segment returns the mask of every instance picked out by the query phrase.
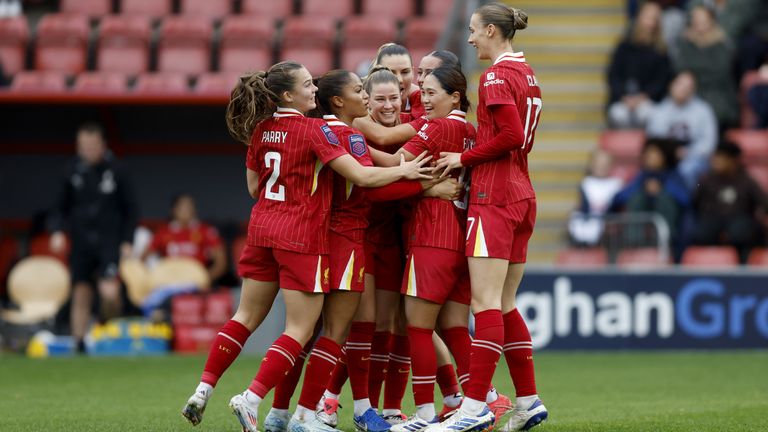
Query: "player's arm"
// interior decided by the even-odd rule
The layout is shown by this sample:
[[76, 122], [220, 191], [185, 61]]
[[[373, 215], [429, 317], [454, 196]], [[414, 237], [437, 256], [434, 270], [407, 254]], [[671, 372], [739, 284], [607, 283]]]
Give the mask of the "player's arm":
[[412, 161], [416, 156], [400, 148], [396, 153], [392, 154], [381, 151], [371, 147], [368, 148], [369, 152], [373, 161], [376, 166], [385, 167], [394, 167], [400, 165], [400, 154], [404, 156], [406, 161]]
[[348, 154], [343, 155], [336, 158], [329, 162], [329, 167], [359, 187], [376, 187], [383, 186], [404, 178], [413, 180], [422, 179], [431, 179], [432, 168], [426, 165], [432, 157], [426, 157], [426, 151], [417, 158], [407, 163], [401, 155], [401, 163], [396, 167], [366, 167], [357, 162], [355, 158]]
[[384, 126], [375, 122], [369, 117], [362, 117], [353, 120], [353, 127], [361, 131], [367, 140], [381, 146], [399, 145], [405, 142], [415, 135], [420, 124], [424, 124], [418, 119], [412, 122], [391, 127]]
[[491, 161], [507, 155], [511, 151], [522, 148], [524, 140], [524, 133], [515, 104], [504, 104], [502, 105], [494, 105], [490, 107], [492, 118], [499, 131], [493, 139], [481, 145], [477, 145], [473, 148], [462, 153], [454, 153], [442, 152], [435, 171], [444, 169], [444, 174], [453, 169], [468, 166], [472, 166]]
[[257, 199], [259, 195], [258, 185], [259, 179], [257, 172], [248, 168], [246, 170], [246, 177], [248, 190], [250, 195], [255, 199]]

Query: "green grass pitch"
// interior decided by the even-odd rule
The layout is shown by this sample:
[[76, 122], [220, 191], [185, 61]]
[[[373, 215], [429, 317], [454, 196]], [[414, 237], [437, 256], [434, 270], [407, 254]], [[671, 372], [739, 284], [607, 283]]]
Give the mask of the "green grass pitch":
[[[539, 391], [550, 412], [550, 421], [534, 430], [542, 431], [768, 431], [768, 351], [733, 351], [729, 352], [684, 352], [662, 353], [640, 352], [562, 353], [544, 352], [536, 356]], [[239, 431], [239, 425], [227, 406], [229, 398], [249, 385], [260, 359], [242, 356], [221, 380], [207, 409], [203, 423], [194, 428], [181, 417], [180, 410], [195, 387], [204, 362], [204, 357], [173, 356], [154, 358], [59, 358], [35, 360], [5, 355], [0, 357], [0, 431], [68, 431], [121, 431]], [[340, 413], [342, 430], [352, 431], [352, 412], [349, 392], [346, 388]], [[514, 394], [505, 365], [502, 360], [494, 382], [501, 392]], [[410, 414], [413, 404], [410, 389], [405, 398], [405, 411]], [[262, 420], [270, 404], [268, 399], [262, 406]]]

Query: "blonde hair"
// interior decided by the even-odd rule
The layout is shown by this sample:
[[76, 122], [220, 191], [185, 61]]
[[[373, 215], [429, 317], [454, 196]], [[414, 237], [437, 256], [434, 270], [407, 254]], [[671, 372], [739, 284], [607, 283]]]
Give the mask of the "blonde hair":
[[479, 7], [475, 12], [486, 26], [491, 24], [499, 29], [503, 38], [507, 40], [512, 40], [516, 31], [525, 29], [528, 25], [528, 14], [520, 9], [513, 8], [501, 3], [495, 2]]
[[295, 83], [294, 71], [303, 68], [301, 64], [290, 61], [274, 64], [268, 71], [257, 71], [242, 75], [232, 90], [226, 112], [226, 121], [229, 133], [233, 138], [242, 143], [249, 144], [254, 129], [258, 123], [272, 116], [281, 100], [280, 95], [292, 89]]
[[372, 92], [373, 86], [379, 84], [392, 83], [399, 89], [400, 84], [396, 76], [389, 68], [381, 66], [375, 66], [370, 70], [368, 75], [363, 79], [363, 86], [366, 92], [370, 95]]

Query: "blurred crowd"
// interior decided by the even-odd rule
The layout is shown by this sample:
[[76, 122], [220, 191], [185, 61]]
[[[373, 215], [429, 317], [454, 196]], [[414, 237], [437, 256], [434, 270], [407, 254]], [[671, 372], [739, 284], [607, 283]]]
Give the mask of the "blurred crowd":
[[[744, 167], [740, 145], [724, 138], [730, 129], [768, 128], [768, 3], [758, 0], [664, 0], [629, 2], [631, 21], [626, 33], [613, 52], [607, 72], [609, 99], [606, 109], [607, 123], [611, 129], [644, 130], [645, 141], [632, 175], [624, 179], [614, 170], [610, 152], [599, 150], [592, 156], [587, 175], [580, 184], [581, 202], [569, 224], [570, 239], [577, 245], [592, 246], [604, 242], [605, 228], [603, 219], [616, 214], [648, 213], [658, 215], [666, 222], [673, 256], [677, 262], [688, 245], [728, 245], [736, 247], [741, 263], [746, 262], [751, 248], [765, 244], [768, 203], [766, 193]], [[623, 237], [627, 247], [643, 246], [648, 241], [641, 228]], [[764, 142], [764, 150], [768, 155], [768, 142]]]

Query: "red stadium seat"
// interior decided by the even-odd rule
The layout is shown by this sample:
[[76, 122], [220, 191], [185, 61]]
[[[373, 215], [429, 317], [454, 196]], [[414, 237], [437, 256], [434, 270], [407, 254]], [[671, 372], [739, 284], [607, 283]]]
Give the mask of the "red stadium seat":
[[171, 14], [172, 10], [172, 0], [120, 0], [120, 13], [124, 15], [136, 15], [152, 17], [160, 17]]
[[415, 15], [415, 0], [363, 0], [362, 7], [362, 13], [369, 16], [374, 16], [380, 18], [387, 18], [404, 19]]
[[684, 252], [682, 257], [681, 264], [691, 267], [707, 268], [728, 267], [734, 267], [739, 265], [739, 261], [737, 252], [735, 248], [728, 246], [690, 246]]
[[351, 17], [345, 21], [344, 26], [341, 51], [342, 56], [341, 63], [341, 68], [351, 71], [357, 71], [361, 63], [371, 63], [375, 57], [378, 48], [382, 43], [382, 41], [393, 41], [396, 37], [397, 29], [397, 25], [395, 21], [388, 19], [382, 19], [367, 17]]
[[418, 65], [423, 57], [434, 50], [441, 33], [445, 28], [445, 23], [441, 20], [430, 18], [420, 18], [407, 20], [404, 30], [404, 45], [410, 52], [414, 66]]
[[617, 160], [638, 160], [642, 150], [645, 140], [645, 133], [641, 130], [608, 130], [601, 133], [599, 140], [599, 147], [609, 153]]
[[271, 20], [257, 18], [250, 16], [233, 16], [225, 19], [222, 24], [221, 35], [219, 65], [219, 71], [229, 71], [241, 73], [252, 70], [264, 70], [272, 64], [272, 35], [274, 31], [274, 26]]
[[27, 42], [29, 37], [29, 30], [26, 18], [22, 16], [18, 17], [0, 19], [0, 61], [2, 64], [4, 73], [8, 75], [12, 75], [24, 69]]
[[765, 193], [768, 193], [768, 165], [750, 165], [746, 167], [750, 176], [755, 180]]
[[112, 11], [112, 0], [60, 0], [60, 12], [67, 14], [84, 15], [92, 17], [97, 17], [110, 14]]
[[609, 262], [607, 253], [605, 249], [597, 247], [598, 248], [569, 248], [560, 251], [556, 257], [555, 264], [559, 266], [574, 268], [597, 268], [607, 266]]
[[283, 29], [283, 39], [280, 60], [295, 60], [305, 65], [315, 77], [333, 68], [333, 46], [335, 35], [335, 27], [331, 19], [322, 19], [314, 17], [298, 17], [287, 20]]
[[145, 74], [138, 76], [134, 87], [133, 92], [139, 94], [150, 94], [187, 93], [189, 89], [187, 79], [184, 74], [172, 73], [157, 73], [153, 74]]
[[127, 78], [125, 74], [117, 72], [93, 72], [79, 74], [76, 78], [73, 90], [82, 93], [122, 93], [127, 91]]
[[619, 252], [616, 258], [616, 263], [619, 267], [626, 268], [655, 268], [668, 266], [670, 263], [668, 255], [665, 260], [658, 248], [638, 248], [636, 249], [624, 249]]
[[218, 94], [226, 96], [230, 94], [240, 75], [239, 73], [225, 72], [223, 73], [212, 73], [204, 74], [198, 77], [196, 84], [194, 88], [194, 92], [200, 94]]
[[354, 0], [302, 0], [301, 14], [305, 16], [320, 17], [343, 18], [352, 15], [354, 11]]
[[30, 240], [29, 247], [29, 256], [50, 256], [58, 259], [64, 263], [67, 264], [69, 254], [71, 246], [71, 242], [67, 236], [64, 250], [59, 253], [54, 253], [50, 248], [50, 234], [46, 233], [42, 233], [35, 236]]
[[756, 248], [751, 251], [748, 260], [748, 265], [755, 266], [764, 267], [768, 267], [768, 248]]
[[254, 15], [272, 20], [277, 19], [281, 19], [287, 17], [293, 13], [293, 0], [273, 0], [268, 2], [263, 0], [242, 0], [242, 13], [246, 15]]
[[15, 75], [9, 89], [14, 92], [35, 93], [59, 93], [67, 91], [66, 77], [64, 73], [52, 71], [21, 71]]
[[424, 0], [424, 15], [431, 18], [445, 19], [450, 13], [452, 4], [447, 4], [445, 0]]
[[232, 12], [232, 2], [229, 0], [181, 0], [180, 5], [181, 14], [199, 16], [217, 19], [224, 17]]
[[611, 169], [610, 174], [612, 176], [621, 178], [625, 184], [628, 183], [635, 177], [639, 170], [639, 164], [635, 162], [625, 162], [619, 161], [619, 163], [614, 163]]
[[739, 145], [743, 152], [742, 159], [747, 165], [768, 162], [768, 130], [758, 130], [742, 129], [740, 130], [731, 130], [726, 133], [726, 138]]
[[161, 30], [158, 52], [158, 72], [176, 72], [191, 75], [200, 74], [209, 70], [210, 60], [210, 43], [212, 31], [211, 21], [203, 17], [176, 17], [172, 16], [164, 19]]
[[14, 263], [19, 257], [19, 242], [15, 239], [11, 237], [0, 238], [0, 294], [5, 291], [4, 285], [1, 285], [5, 281], [9, 271]]
[[135, 74], [147, 71], [149, 64], [149, 52], [151, 29], [149, 18], [144, 16], [109, 16], [102, 19], [97, 51], [97, 69], [103, 71], [123, 72], [129, 74]]
[[83, 71], [86, 66], [89, 27], [88, 18], [83, 15], [46, 15], [40, 21], [37, 28], [37, 44], [35, 56], [35, 63], [36, 69], [66, 72], [74, 74]]

